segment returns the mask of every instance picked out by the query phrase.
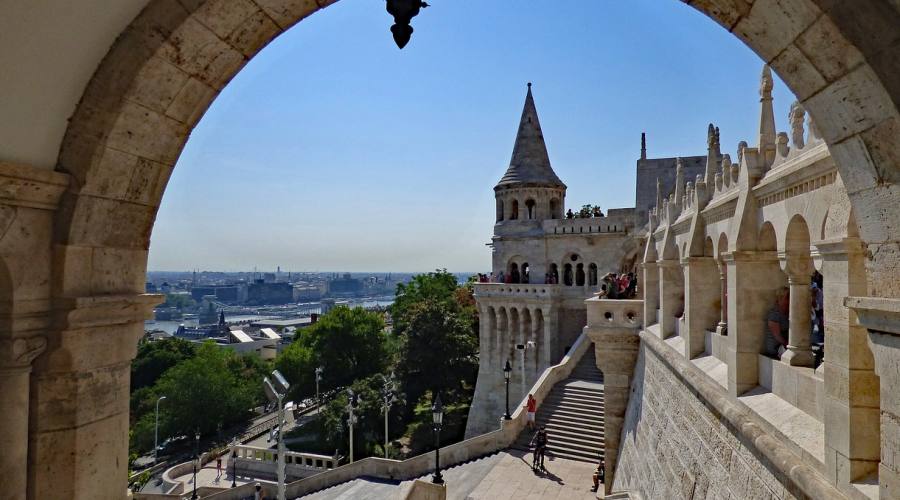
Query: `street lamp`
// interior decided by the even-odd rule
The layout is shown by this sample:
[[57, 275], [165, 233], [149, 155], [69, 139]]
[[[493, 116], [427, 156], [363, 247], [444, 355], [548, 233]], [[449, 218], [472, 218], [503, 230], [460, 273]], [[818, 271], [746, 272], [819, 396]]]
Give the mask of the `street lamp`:
[[324, 367], [320, 366], [315, 369], [316, 393], [316, 412], [317, 416], [319, 415], [321, 410], [320, 407], [319, 385], [322, 378], [322, 374], [324, 371]]
[[193, 493], [190, 500], [196, 500], [199, 498], [197, 492], [197, 471], [199, 460], [199, 448], [200, 432], [198, 428], [195, 434], [195, 457], [193, 463]]
[[504, 418], [506, 421], [511, 419], [509, 408], [509, 388], [510, 378], [512, 370], [511, 364], [508, 359], [503, 370], [504, 380], [505, 378], [506, 394], [506, 412]]
[[444, 410], [441, 400], [440, 394], [438, 394], [432, 406], [432, 412], [435, 435], [435, 472], [431, 481], [435, 484], [443, 484], [444, 481], [440, 472], [439, 450], [440, 448], [440, 433], [442, 426], [442, 422]]
[[526, 395], [526, 385], [525, 368], [526, 354], [527, 350], [535, 348], [536, 344], [532, 341], [529, 341], [524, 344], [517, 344], [516, 347], [517, 350], [521, 350], [522, 354], [521, 363], [521, 375], [522, 395], [523, 399]]
[[278, 425], [277, 462], [277, 500], [285, 500], [285, 463], [284, 432], [285, 420], [283, 399], [287, 395], [290, 385], [278, 370], [274, 370], [271, 374], [272, 378], [265, 377], [263, 381], [266, 394], [270, 401], [276, 401], [278, 406]]
[[154, 454], [153, 463], [155, 466], [157, 462], [158, 442], [158, 435], [159, 413], [159, 404], [162, 400], [166, 399], [166, 396], [162, 396], [157, 399], [156, 406], [155, 424], [154, 445]]
[[420, 9], [430, 6], [422, 0], [387, 0], [386, 10], [394, 19], [395, 23], [390, 29], [396, 44], [401, 49], [408, 43], [414, 30], [410, 24], [413, 17], [419, 14]]
[[238, 443], [237, 440], [235, 440], [232, 447], [232, 473], [233, 479], [231, 487], [234, 488], [236, 487], [236, 465], [237, 451], [236, 447]]
[[355, 394], [353, 390], [348, 388], [347, 390], [348, 396], [348, 403], [347, 407], [349, 414], [348, 420], [349, 434], [349, 462], [353, 464], [354, 458], [354, 427], [357, 422], [357, 417], [353, 412], [362, 400], [361, 396]]
[[384, 455], [386, 460], [388, 457], [388, 445], [389, 441], [388, 420], [390, 407], [392, 403], [396, 401], [396, 397], [394, 393], [395, 386], [394, 376], [392, 372], [390, 379], [382, 375], [384, 382], [383, 390], [382, 394], [383, 398], [383, 406], [385, 430]]

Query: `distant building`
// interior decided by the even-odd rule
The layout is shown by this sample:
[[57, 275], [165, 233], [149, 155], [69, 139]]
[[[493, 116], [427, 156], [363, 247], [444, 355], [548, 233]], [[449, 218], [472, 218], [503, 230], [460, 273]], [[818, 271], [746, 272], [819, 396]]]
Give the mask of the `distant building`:
[[321, 299], [322, 294], [320, 288], [313, 286], [307, 286], [300, 285], [293, 287], [293, 302], [302, 302], [317, 301]]
[[346, 296], [360, 294], [363, 290], [363, 282], [357, 279], [351, 277], [351, 273], [346, 273], [340, 278], [333, 279], [328, 282], [328, 294], [333, 296], [340, 295]]
[[247, 303], [253, 305], [275, 305], [291, 303], [293, 300], [293, 287], [288, 283], [283, 282], [273, 283], [268, 283], [261, 279], [257, 279], [256, 281], [248, 286]]

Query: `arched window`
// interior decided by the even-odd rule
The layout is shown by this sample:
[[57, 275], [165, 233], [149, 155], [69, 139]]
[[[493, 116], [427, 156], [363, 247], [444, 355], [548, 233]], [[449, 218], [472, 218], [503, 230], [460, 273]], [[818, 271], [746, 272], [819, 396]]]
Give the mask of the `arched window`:
[[564, 267], [563, 279], [563, 283], [567, 286], [573, 286], [573, 268], [571, 264], [567, 263]]
[[598, 266], [594, 263], [589, 264], [588, 279], [588, 284], [591, 286], [596, 286], [598, 283]]
[[504, 205], [503, 200], [497, 198], [496, 203], [496, 210], [497, 212], [496, 217], [496, 221], [499, 222], [504, 220]]
[[559, 219], [558, 211], [559, 213], [559, 201], [556, 199], [551, 199], [549, 203], [549, 210], [551, 219]]
[[530, 271], [530, 267], [528, 263], [527, 262], [522, 264], [521, 269], [521, 283], [527, 284], [530, 283], [530, 277], [529, 273]]
[[511, 263], [509, 271], [510, 279], [510, 283], [520, 283], [521, 279], [519, 268], [516, 263]]
[[517, 220], [518, 218], [519, 206], [518, 200], [513, 200], [512, 203], [511, 213], [509, 217], [510, 220]]
[[585, 286], [585, 277], [584, 266], [582, 263], [578, 263], [576, 267], [575, 280], [576, 286]]
[[530, 199], [525, 202], [527, 214], [527, 219], [532, 220], [536, 218], [536, 202], [532, 199]]
[[547, 280], [548, 284], [559, 284], [559, 273], [557, 264], [553, 263], [550, 267], [550, 271]]

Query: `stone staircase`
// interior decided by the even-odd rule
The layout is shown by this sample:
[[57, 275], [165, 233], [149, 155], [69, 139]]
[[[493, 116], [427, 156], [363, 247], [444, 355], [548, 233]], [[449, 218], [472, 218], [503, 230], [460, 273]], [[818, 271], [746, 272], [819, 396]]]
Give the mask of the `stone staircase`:
[[[602, 373], [597, 369], [594, 350], [592, 347], [584, 355], [573, 370], [570, 377], [556, 384], [544, 401], [540, 402], [536, 416], [536, 426], [545, 425], [548, 433], [548, 456], [555, 456], [567, 459], [595, 463], [603, 456], [604, 440], [604, 425], [603, 420], [604, 402]], [[525, 429], [514, 444], [513, 448], [528, 450], [530, 441], [534, 432]]]

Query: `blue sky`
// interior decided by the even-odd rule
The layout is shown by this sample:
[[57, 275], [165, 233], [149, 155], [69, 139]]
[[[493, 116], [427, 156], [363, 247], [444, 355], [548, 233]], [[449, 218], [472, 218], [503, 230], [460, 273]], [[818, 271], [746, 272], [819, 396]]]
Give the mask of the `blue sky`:
[[[244, 270], [253, 268], [304, 271], [425, 271], [444, 266], [455, 273], [490, 269], [490, 241], [494, 217], [493, 187], [507, 168], [528, 81], [534, 82], [534, 94], [553, 167], [568, 187], [567, 207], [598, 203], [605, 209], [634, 205], [634, 168], [642, 131], [647, 131], [649, 157], [705, 154], [706, 128], [710, 120], [720, 127], [724, 152], [734, 154], [738, 140], [756, 143], [760, 59], [732, 35], [684, 3], [670, 0], [489, 0], [435, 0], [413, 22], [415, 34], [402, 52], [393, 44], [383, 0], [342, 0], [288, 30], [256, 56], [221, 93], [191, 135], [166, 190], [151, 240], [149, 270]], [[777, 128], [785, 130], [792, 93], [777, 79], [775, 93]]]

